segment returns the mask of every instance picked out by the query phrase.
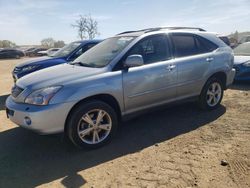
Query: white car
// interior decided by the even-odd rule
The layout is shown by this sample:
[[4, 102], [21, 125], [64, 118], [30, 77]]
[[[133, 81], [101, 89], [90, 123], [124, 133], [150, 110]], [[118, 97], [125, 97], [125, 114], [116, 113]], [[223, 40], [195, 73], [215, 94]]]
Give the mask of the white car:
[[61, 48], [50, 48], [50, 49], [43, 51], [39, 51], [38, 54], [44, 55], [48, 55], [49, 56], [53, 54]]

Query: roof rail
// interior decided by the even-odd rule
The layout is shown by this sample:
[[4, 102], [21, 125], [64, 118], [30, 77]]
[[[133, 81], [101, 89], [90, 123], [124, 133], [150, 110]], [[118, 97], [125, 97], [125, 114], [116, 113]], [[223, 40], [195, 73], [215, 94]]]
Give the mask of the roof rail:
[[161, 30], [165, 29], [172, 30], [186, 30], [184, 29], [192, 30], [196, 30], [205, 32], [207, 30], [201, 29], [203, 28], [193, 27], [159, 27], [157, 28], [152, 28], [146, 31], [146, 33], [149, 32]]
[[157, 27], [155, 28], [149, 28], [140, 30], [132, 31], [128, 31], [117, 34], [118, 35], [130, 33], [137, 32], [143, 32], [147, 33], [150, 32], [157, 31], [165, 29], [174, 30], [178, 30], [185, 29], [196, 30], [205, 32], [207, 30], [201, 29], [203, 28], [193, 27]]

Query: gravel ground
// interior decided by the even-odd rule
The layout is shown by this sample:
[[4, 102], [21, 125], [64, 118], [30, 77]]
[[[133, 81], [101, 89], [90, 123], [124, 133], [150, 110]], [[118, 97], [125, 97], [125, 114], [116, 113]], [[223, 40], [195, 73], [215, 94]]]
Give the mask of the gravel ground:
[[226, 91], [221, 107], [211, 112], [200, 111], [194, 103], [189, 103], [173, 106], [143, 115], [123, 123], [116, 138], [108, 145], [97, 150], [85, 151], [80, 151], [64, 141], [61, 135], [41, 136], [18, 127], [7, 119], [4, 109], [4, 103], [13, 83], [10, 72], [15, 65], [28, 59], [18, 60], [0, 60], [0, 175], [0, 187], [66, 187], [175, 187], [182, 188], [186, 187], [237, 188], [235, 187], [250, 188], [250, 83], [237, 83]]

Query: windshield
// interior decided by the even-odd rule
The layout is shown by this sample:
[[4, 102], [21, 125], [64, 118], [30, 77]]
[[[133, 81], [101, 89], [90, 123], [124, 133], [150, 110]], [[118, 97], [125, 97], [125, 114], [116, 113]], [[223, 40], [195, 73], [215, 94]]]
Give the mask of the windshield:
[[74, 42], [72, 43], [71, 43], [65, 46], [61, 49], [56, 52], [52, 55], [50, 56], [53, 57], [61, 57], [66, 56], [70, 54], [72, 52], [78, 47], [82, 44], [79, 42]]
[[100, 68], [98, 67], [103, 67], [107, 65], [124, 49], [135, 37], [113, 37], [115, 38], [110, 38], [105, 40], [89, 50], [82, 55], [77, 58], [72, 64], [79, 64], [83, 66], [93, 67]]
[[250, 56], [250, 42], [246, 43], [244, 43], [240, 45], [234, 49], [234, 53], [235, 55]]

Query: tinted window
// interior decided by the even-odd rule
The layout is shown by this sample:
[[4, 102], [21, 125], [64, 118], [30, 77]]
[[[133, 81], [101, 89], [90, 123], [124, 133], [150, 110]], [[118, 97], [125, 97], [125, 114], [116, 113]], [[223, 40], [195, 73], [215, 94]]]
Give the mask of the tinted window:
[[145, 64], [149, 64], [152, 63], [166, 60], [171, 58], [170, 52], [169, 50], [169, 46], [167, 42], [166, 37], [165, 35], [156, 35], [158, 36], [154, 36], [146, 38], [141, 41], [138, 42], [130, 51], [127, 56], [137, 54], [142, 56]]
[[172, 40], [174, 44], [175, 48], [175, 56], [178, 57], [182, 57], [194, 55], [211, 52], [212, 51], [218, 48], [217, 47], [217, 46], [208, 40], [201, 37], [192, 35], [184, 34], [173, 34], [172, 36]]
[[218, 47], [218, 46], [206, 39], [202, 37], [198, 36], [194, 37], [196, 38], [197, 49], [198, 53], [206, 53], [211, 52], [217, 49]]
[[184, 35], [180, 34], [176, 35], [174, 34], [172, 37], [173, 42], [175, 47], [175, 53], [176, 57], [181, 57], [193, 55], [198, 53], [196, 47], [195, 38], [191, 35]]

